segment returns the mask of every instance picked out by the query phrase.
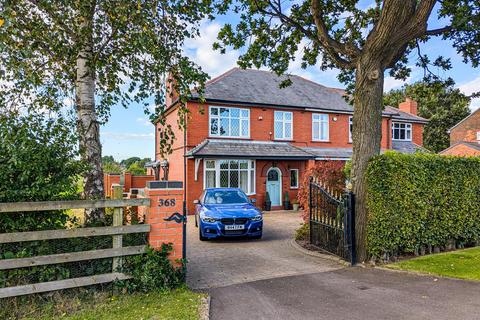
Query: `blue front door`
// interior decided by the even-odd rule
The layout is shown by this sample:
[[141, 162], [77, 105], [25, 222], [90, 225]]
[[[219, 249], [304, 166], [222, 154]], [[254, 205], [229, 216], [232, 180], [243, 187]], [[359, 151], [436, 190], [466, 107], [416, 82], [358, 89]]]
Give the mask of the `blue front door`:
[[278, 169], [279, 168], [272, 168], [268, 170], [266, 186], [267, 191], [269, 194], [272, 206], [280, 206], [281, 204], [281, 180], [280, 173]]

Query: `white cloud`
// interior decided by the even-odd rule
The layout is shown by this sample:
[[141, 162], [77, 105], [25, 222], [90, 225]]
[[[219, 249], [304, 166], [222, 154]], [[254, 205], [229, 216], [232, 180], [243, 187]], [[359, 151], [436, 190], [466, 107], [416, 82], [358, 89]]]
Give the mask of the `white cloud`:
[[151, 127], [152, 125], [152, 124], [149, 119], [148, 119], [145, 117], [138, 117], [136, 120], [137, 123], [140, 123], [144, 125], [144, 126]]
[[409, 77], [405, 80], [394, 79], [396, 78], [389, 76], [384, 79], [384, 92], [387, 92], [393, 89], [397, 89], [401, 87], [403, 85], [410, 82], [411, 78], [412, 77]]
[[[480, 92], [480, 75], [474, 79], [470, 81], [458, 86], [461, 92], [467, 95], [470, 95], [476, 92]], [[479, 108], [480, 108], [480, 98], [476, 98], [471, 100], [470, 109], [473, 111]]]
[[222, 73], [231, 68], [236, 66], [236, 63], [239, 56], [239, 50], [228, 49], [225, 54], [221, 54], [219, 51], [213, 50], [212, 45], [216, 41], [218, 33], [221, 28], [221, 24], [214, 22], [209, 22], [205, 21], [201, 23], [200, 30], [200, 36], [193, 39], [189, 39], [185, 43], [186, 54], [195, 62], [202, 67], [203, 70], [213, 77]]

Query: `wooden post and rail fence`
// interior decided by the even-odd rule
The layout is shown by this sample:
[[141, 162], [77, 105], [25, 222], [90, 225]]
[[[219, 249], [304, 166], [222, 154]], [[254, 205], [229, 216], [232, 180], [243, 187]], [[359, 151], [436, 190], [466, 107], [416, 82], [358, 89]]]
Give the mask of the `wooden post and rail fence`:
[[[123, 235], [138, 233], [148, 233], [148, 244], [154, 248], [160, 248], [163, 243], [172, 243], [175, 249], [183, 244], [177, 242], [181, 237], [180, 229], [172, 222], [164, 221], [164, 218], [171, 214], [176, 208], [158, 208], [158, 200], [165, 195], [169, 196], [170, 190], [145, 190], [146, 198], [122, 199], [122, 186], [118, 185], [114, 187], [113, 199], [60, 201], [30, 202], [0, 203], [0, 214], [11, 213], [76, 209], [113, 208], [113, 226], [79, 228], [21, 232], [0, 233], [0, 244], [84, 237], [103, 236], [112, 236], [112, 248], [37, 256], [22, 258], [0, 259], [0, 271], [21, 268], [84, 261], [98, 259], [112, 258], [112, 272], [108, 273], [82, 277], [0, 288], [0, 298], [4, 298], [105, 283], [132, 278], [130, 276], [119, 271], [122, 265], [122, 257], [145, 253], [146, 245], [124, 247], [122, 241]], [[123, 211], [125, 207], [139, 207], [139, 211], [145, 214], [145, 224], [123, 225]], [[178, 259], [178, 249], [172, 253], [172, 259]], [[176, 192], [177, 196], [184, 196]]]

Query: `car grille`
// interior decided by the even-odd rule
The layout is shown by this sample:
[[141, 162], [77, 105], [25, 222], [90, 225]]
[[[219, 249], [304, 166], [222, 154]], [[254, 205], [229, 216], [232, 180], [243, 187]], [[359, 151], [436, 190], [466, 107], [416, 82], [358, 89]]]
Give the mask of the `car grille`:
[[245, 233], [245, 231], [243, 230], [225, 230], [224, 233], [226, 235], [241, 235]]
[[223, 218], [220, 220], [222, 224], [228, 225], [239, 224], [239, 225], [244, 224], [250, 219], [246, 218], [235, 218], [237, 219], [231, 218]]

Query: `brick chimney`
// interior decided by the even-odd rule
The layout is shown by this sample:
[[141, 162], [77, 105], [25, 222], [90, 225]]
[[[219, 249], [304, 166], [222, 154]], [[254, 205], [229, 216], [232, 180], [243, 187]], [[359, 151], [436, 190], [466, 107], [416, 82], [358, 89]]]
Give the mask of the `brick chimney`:
[[177, 99], [179, 95], [177, 91], [175, 89], [176, 82], [171, 72], [168, 75], [166, 82], [166, 106], [167, 108], [171, 106]]
[[399, 104], [399, 110], [415, 115], [417, 115], [417, 102], [407, 97], [406, 96], [406, 100], [403, 102]]

